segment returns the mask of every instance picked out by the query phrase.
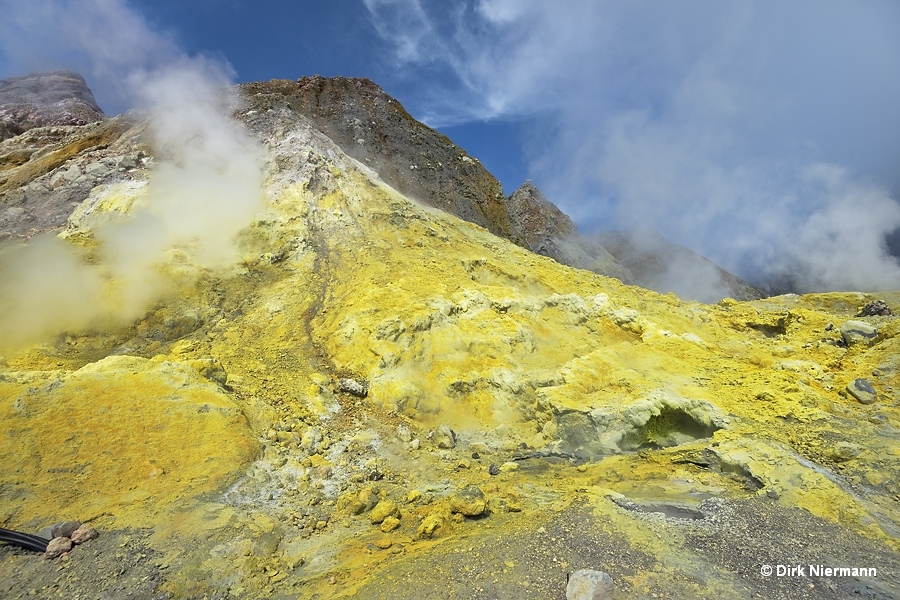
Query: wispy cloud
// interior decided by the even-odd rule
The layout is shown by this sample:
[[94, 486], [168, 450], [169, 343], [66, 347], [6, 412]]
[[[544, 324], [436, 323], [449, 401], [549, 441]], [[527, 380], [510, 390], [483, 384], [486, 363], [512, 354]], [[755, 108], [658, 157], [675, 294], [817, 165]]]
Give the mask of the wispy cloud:
[[395, 59], [402, 64], [418, 64], [444, 55], [445, 50], [440, 45], [440, 39], [435, 32], [428, 15], [419, 0], [362, 0], [371, 15], [372, 23], [382, 37], [391, 39]]
[[[861, 3], [842, 0], [750, 4], [736, 1], [650, 2], [571, 0], [563, 4], [528, 0], [487, 0], [451, 3], [422, 0], [414, 2], [417, 22], [428, 23], [428, 45], [396, 47], [397, 68], [420, 69], [420, 88], [440, 87], [441, 95], [413, 95], [414, 109], [437, 125], [484, 119], [539, 116], [540, 128], [529, 145], [532, 178], [584, 228], [651, 228], [747, 276], [772, 279], [788, 273], [801, 289], [850, 288], [900, 288], [900, 263], [886, 251], [884, 236], [900, 227], [895, 192], [900, 184], [900, 6], [888, 0]], [[366, 3], [387, 43], [408, 36], [408, 24], [383, 12], [383, 3], [373, 0]], [[414, 51], [445, 70], [422, 73]]]

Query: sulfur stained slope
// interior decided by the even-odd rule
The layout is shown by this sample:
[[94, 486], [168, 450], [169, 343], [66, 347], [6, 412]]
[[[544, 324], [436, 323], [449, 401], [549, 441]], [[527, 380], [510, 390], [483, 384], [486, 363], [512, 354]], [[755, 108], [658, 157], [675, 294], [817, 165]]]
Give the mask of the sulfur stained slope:
[[[893, 317], [865, 317], [879, 332], [868, 342], [846, 346], [838, 330], [872, 297], [859, 294], [831, 294], [702, 305], [660, 295], [535, 255], [480, 227], [404, 198], [286, 106], [242, 117], [268, 147], [265, 209], [240, 236], [242, 263], [216, 273], [188, 263], [176, 249], [159, 268], [173, 291], [133, 323], [70, 333], [8, 354], [0, 378], [4, 464], [16, 465], [0, 486], [0, 510], [7, 528], [36, 528], [66, 518], [94, 519], [100, 530], [153, 529], [147, 543], [164, 569], [159, 588], [181, 597], [444, 597], [561, 597], [566, 571], [587, 567], [610, 571], [621, 597], [840, 597], [855, 590], [853, 581], [811, 580], [808, 587], [760, 577], [759, 565], [779, 561], [853, 561], [881, 568], [879, 577], [861, 584], [883, 598], [897, 590], [898, 398], [898, 324]], [[66, 239], [91, 248], [94, 229], [141, 203], [140, 185], [98, 187], [69, 220]], [[856, 378], [869, 378], [878, 393], [874, 404], [861, 404], [843, 390]], [[471, 486], [482, 492], [485, 512], [475, 518], [462, 514], [479, 501]], [[28, 582], [18, 580], [9, 597], [29, 592]], [[900, 295], [885, 294], [889, 306], [898, 307]], [[23, 568], [8, 560], [0, 569]]]
[[292, 81], [283, 79], [240, 85], [252, 112], [287, 109], [294, 119], [302, 115], [338, 145], [344, 153], [376, 170], [387, 183], [407, 196], [485, 227], [500, 236], [522, 244], [524, 239], [516, 229], [500, 184], [482, 165], [446, 137], [414, 119], [398, 101], [384, 93], [379, 86], [368, 79], [314, 76]]

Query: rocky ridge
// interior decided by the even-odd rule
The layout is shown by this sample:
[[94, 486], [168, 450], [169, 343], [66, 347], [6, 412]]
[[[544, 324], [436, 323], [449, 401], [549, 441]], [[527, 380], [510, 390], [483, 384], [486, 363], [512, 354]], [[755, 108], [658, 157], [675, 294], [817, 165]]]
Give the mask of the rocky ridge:
[[[62, 520], [90, 521], [101, 535], [50, 573], [25, 552], [0, 546], [0, 593], [3, 597], [123, 595], [126, 581], [133, 598], [319, 598], [565, 597], [566, 574], [584, 568], [608, 572], [618, 598], [725, 597], [839, 598], [854, 594], [886, 599], [898, 595], [900, 383], [900, 294], [817, 294], [702, 305], [660, 295], [542, 257], [465, 220], [408, 199], [324, 133], [322, 127], [278, 98], [240, 111], [240, 118], [265, 147], [265, 206], [239, 236], [240, 262], [217, 272], [191, 264], [177, 248], [159, 268], [171, 290], [132, 322], [64, 332], [33, 345], [5, 349], [0, 364], [0, 454], [0, 526], [31, 532]], [[66, 217], [65, 243], [92, 249], [100, 226], [123, 218], [147, 199], [153, 181], [150, 147], [138, 166], [109, 174]], [[764, 565], [817, 564], [878, 568], [875, 577], [765, 577]], [[136, 122], [109, 145], [71, 154], [51, 170], [35, 169], [40, 181], [118, 149], [118, 140], [142, 139]], [[854, 392], [872, 390], [863, 403]]]
[[68, 71], [52, 71], [10, 78], [0, 81], [0, 141], [16, 136], [36, 127], [68, 125], [85, 125], [103, 120], [105, 115], [98, 105], [91, 91], [80, 74]]
[[[494, 234], [567, 265], [588, 270], [662, 292], [673, 291], [654, 274], [639, 270], [637, 275], [604, 248], [602, 242], [582, 236], [571, 219], [549, 200], [530, 182], [526, 182], [508, 198], [504, 196], [501, 184], [480, 163], [442, 134], [415, 120], [397, 101], [369, 79], [313, 76], [299, 79], [251, 83], [240, 86], [247, 99], [251, 111], [266, 111], [276, 107], [286, 108], [307, 118], [339, 146], [343, 152], [375, 170], [382, 180], [408, 197], [486, 228]], [[729, 295], [742, 300], [763, 297], [753, 286], [716, 266], [709, 274], [722, 292], [719, 298]], [[622, 260], [641, 261], [642, 255], [632, 260], [623, 254]], [[690, 285], [678, 291], [690, 294]], [[692, 266], [705, 259], [697, 257]]]
[[[640, 267], [648, 261], [648, 253], [618, 242], [619, 258], [611, 255], [600, 241], [580, 235], [572, 221], [528, 181], [507, 198], [503, 195], [500, 183], [476, 160], [444, 136], [412, 118], [401, 105], [368, 79], [314, 76], [295, 81], [281, 80], [240, 85], [246, 101], [244, 112], [254, 114], [278, 108], [308, 120], [350, 156], [372, 168], [382, 180], [409, 197], [483, 227], [502, 237], [563, 264], [588, 270], [662, 292], [673, 291], [672, 285], [655, 271]], [[152, 153], [143, 137], [144, 127], [133, 114], [106, 119], [80, 74], [59, 71], [7, 79], [0, 83], [0, 128], [9, 134], [0, 138], [0, 241], [27, 238], [38, 233], [61, 229], [72, 208], [87, 197], [93, 186], [132, 179], [131, 172], [150, 165]], [[742, 300], [762, 297], [752, 286], [710, 263], [707, 275], [719, 297], [728, 295]], [[658, 262], [667, 255], [665, 248], [657, 248], [649, 260]], [[690, 266], [708, 262], [700, 257], [691, 257]], [[691, 285], [673, 289], [691, 296]]]
[[250, 110], [263, 111], [281, 107], [306, 118], [340, 147], [343, 152], [373, 169], [382, 180], [408, 197], [484, 227], [496, 235], [521, 244], [522, 238], [514, 230], [501, 185], [481, 164], [447, 138], [411, 117], [398, 101], [385, 93], [369, 79], [313, 76], [294, 81], [284, 80], [244, 84], [240, 86], [249, 103]]

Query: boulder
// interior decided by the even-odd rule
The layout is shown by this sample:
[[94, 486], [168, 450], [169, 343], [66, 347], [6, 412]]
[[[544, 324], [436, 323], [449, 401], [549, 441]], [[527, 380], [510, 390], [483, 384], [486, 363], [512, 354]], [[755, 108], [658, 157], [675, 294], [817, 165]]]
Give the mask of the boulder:
[[369, 517], [372, 524], [380, 524], [389, 517], [396, 517], [399, 513], [398, 505], [394, 502], [389, 500], [383, 500], [377, 503], [370, 513]]
[[892, 311], [883, 300], [873, 300], [862, 307], [857, 315], [858, 317], [871, 316], [892, 316]]
[[445, 449], [453, 449], [456, 445], [456, 433], [447, 425], [442, 423], [435, 431], [433, 438], [434, 443], [438, 448]]
[[877, 394], [872, 384], [867, 379], [861, 378], [857, 378], [847, 385], [846, 390], [849, 394], [858, 400], [862, 404], [871, 404], [875, 402], [877, 398]]
[[856, 320], [849, 320], [842, 325], [840, 331], [843, 339], [849, 347], [850, 346], [861, 343], [867, 344], [874, 340], [877, 334], [877, 329], [871, 325], [865, 322]]
[[47, 549], [44, 555], [45, 559], [56, 559], [72, 549], [73, 543], [71, 539], [67, 537], [56, 537], [49, 542]]
[[575, 572], [570, 575], [566, 589], [566, 600], [606, 600], [612, 598], [613, 584], [612, 578], [606, 572], [584, 569]]
[[481, 489], [475, 485], [469, 485], [458, 491], [450, 497], [450, 507], [452, 512], [472, 517], [479, 516], [484, 513], [487, 505], [485, 496]]

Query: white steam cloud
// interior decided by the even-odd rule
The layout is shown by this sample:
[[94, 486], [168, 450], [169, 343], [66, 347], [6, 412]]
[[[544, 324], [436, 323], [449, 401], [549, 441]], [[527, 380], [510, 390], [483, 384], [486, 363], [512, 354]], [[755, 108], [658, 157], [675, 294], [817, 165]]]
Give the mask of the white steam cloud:
[[652, 229], [754, 281], [787, 282], [802, 291], [830, 289], [900, 289], [900, 261], [887, 250], [886, 236], [899, 229], [900, 153], [900, 5], [890, 0], [803, 0], [783, 2], [579, 0], [556, 3], [533, 0], [364, 0], [378, 32], [397, 49], [392, 59], [399, 73], [431, 78], [419, 83], [414, 110], [435, 126], [490, 119], [526, 119], [536, 123], [529, 146], [531, 178], [585, 230]]
[[0, 347], [11, 348], [36, 341], [57, 332], [126, 321], [139, 316], [173, 284], [164, 267], [171, 262], [172, 250], [200, 267], [219, 268], [233, 264], [237, 257], [234, 238], [262, 207], [262, 156], [260, 146], [231, 116], [238, 103], [230, 87], [234, 75], [228, 63], [202, 56], [186, 56], [168, 36], [154, 30], [122, 0], [41, 0], [12, 3], [3, 1], [4, 15], [0, 22], [0, 50], [7, 56], [18, 56], [27, 69], [69, 68], [93, 75], [102, 86], [146, 114], [155, 158], [146, 201], [125, 218], [95, 229], [100, 261], [88, 264], [73, 246], [55, 238], [34, 238], [26, 247], [6, 248], [0, 255]]

